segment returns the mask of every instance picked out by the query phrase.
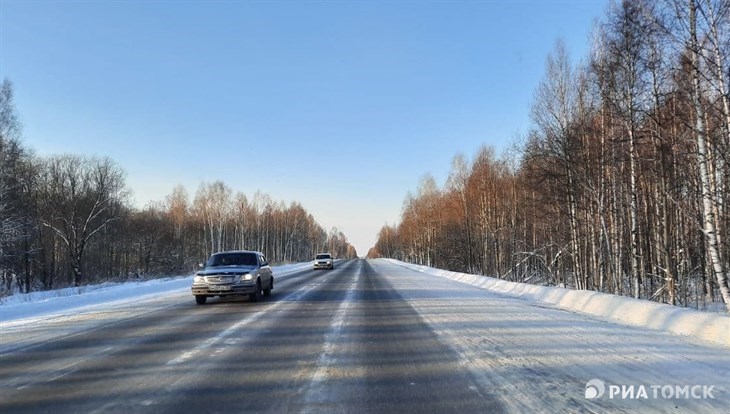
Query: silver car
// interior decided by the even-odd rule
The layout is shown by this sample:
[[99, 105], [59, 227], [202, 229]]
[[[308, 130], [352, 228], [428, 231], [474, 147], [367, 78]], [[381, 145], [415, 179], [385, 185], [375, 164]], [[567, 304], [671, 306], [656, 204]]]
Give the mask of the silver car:
[[261, 252], [249, 251], [227, 251], [213, 254], [196, 274], [193, 279], [192, 292], [198, 304], [205, 304], [208, 297], [241, 296], [247, 295], [252, 302], [258, 301], [262, 296], [269, 296], [274, 286], [274, 279], [272, 271], [265, 257]]
[[334, 269], [334, 262], [332, 257], [330, 253], [321, 253], [316, 255], [314, 263], [314, 269], [318, 269], [322, 268], [327, 269]]

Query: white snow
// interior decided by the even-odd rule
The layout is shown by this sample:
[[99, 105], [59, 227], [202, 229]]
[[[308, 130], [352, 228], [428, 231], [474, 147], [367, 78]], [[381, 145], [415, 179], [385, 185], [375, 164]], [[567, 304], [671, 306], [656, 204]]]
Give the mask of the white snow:
[[561, 309], [587, 314], [628, 325], [669, 332], [730, 347], [730, 316], [705, 312], [626, 297], [591, 291], [572, 290], [563, 288], [541, 286], [507, 281], [485, 276], [461, 273], [406, 263], [391, 259], [385, 259], [390, 262], [419, 272], [442, 277], [502, 294], [534, 302], [552, 305]]
[[[546, 301], [560, 302], [548, 290], [535, 286], [501, 283], [495, 288], [497, 280], [481, 276], [467, 275], [393, 261], [377, 260], [371, 263], [375, 271], [387, 277], [394, 290], [415, 310], [441, 341], [457, 354], [459, 364], [471, 372], [479, 390], [499, 399], [508, 412], [540, 412], [723, 413], [728, 413], [730, 385], [730, 360], [727, 356], [727, 347], [691, 337], [673, 334], [662, 329], [648, 329], [648, 324], [634, 326], [610, 317], [597, 306], [594, 314], [570, 309], [571, 303], [555, 304]], [[609, 388], [616, 387], [714, 387], [714, 398], [701, 399], [656, 397], [642, 398], [610, 396]], [[595, 379], [606, 385], [606, 395], [592, 399], [585, 398], [586, 385]], [[592, 292], [576, 292], [580, 298], [573, 308], [591, 310]], [[623, 310], [621, 302], [608, 302], [619, 310]]]
[[[75, 288], [69, 288], [13, 295], [5, 298], [0, 302], [0, 323], [15, 321], [28, 318], [49, 317], [53, 315], [75, 313], [83, 311], [96, 306], [102, 305], [106, 308], [115, 304], [124, 303], [134, 300], [138, 301], [165, 293], [186, 292], [190, 289], [192, 281], [192, 275], [186, 275], [138, 282], [116, 283], [106, 283]], [[272, 267], [275, 277], [286, 275], [305, 268], [311, 268], [313, 262], [306, 262]]]

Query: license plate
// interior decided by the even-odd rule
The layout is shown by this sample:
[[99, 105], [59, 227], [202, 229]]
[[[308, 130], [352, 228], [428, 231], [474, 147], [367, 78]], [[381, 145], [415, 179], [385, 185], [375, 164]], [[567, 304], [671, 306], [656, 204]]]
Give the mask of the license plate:
[[215, 285], [211, 285], [210, 287], [209, 285], [209, 290], [214, 291], [227, 291], [231, 289], [231, 287], [229, 286], [224, 286], [226, 285], [221, 286]]

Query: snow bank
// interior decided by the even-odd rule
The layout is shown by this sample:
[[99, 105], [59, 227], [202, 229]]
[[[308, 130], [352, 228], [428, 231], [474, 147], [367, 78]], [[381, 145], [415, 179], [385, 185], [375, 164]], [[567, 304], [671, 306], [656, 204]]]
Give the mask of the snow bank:
[[[192, 275], [187, 275], [146, 281], [119, 283], [107, 283], [79, 287], [12, 295], [0, 300], [0, 322], [5, 322], [21, 319], [68, 312], [70, 310], [79, 310], [84, 307], [105, 304], [138, 300], [163, 294], [188, 291], [192, 283]], [[274, 277], [283, 276], [312, 266], [312, 262], [273, 266]]]
[[688, 336], [730, 347], [730, 316], [710, 313], [637, 299], [590, 291], [572, 290], [563, 288], [539, 286], [496, 279], [491, 277], [454, 272], [401, 262], [393, 259], [384, 259], [393, 263], [416, 271], [446, 278], [510, 296], [554, 305], [561, 309], [589, 314], [630, 325], [665, 331]]
[[192, 275], [179, 277], [136, 282], [118, 283], [106, 283], [75, 288], [69, 288], [23, 294], [16, 294], [4, 299], [0, 307], [0, 322], [6, 322], [14, 320], [66, 312], [104, 303], [108, 304], [121, 301], [137, 300], [150, 296], [179, 291], [190, 287]]

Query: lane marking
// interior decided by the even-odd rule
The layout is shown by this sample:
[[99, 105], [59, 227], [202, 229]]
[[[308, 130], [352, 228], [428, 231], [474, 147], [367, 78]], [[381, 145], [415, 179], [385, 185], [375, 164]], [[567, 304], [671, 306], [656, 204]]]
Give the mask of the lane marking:
[[[206, 340], [195, 348], [166, 363], [167, 366], [176, 365], [180, 364], [188, 360], [200, 352], [212, 346], [232, 333], [237, 329], [248, 323], [255, 321], [267, 312], [289, 302], [298, 300], [314, 289], [322, 284], [321, 280], [314, 283], [308, 284], [303, 286], [299, 289], [290, 293], [282, 298], [278, 298], [276, 302], [271, 304], [265, 308], [258, 311], [247, 318], [235, 324], [214, 337]], [[198, 376], [196, 372], [191, 372], [179, 376], [165, 387], [168, 395], [182, 383]], [[118, 405], [118, 398], [95, 410], [88, 414], [99, 414], [107, 412], [113, 407]], [[239, 342], [240, 338], [230, 338], [225, 341], [226, 346], [216, 350], [215, 355], [219, 354]], [[141, 405], [146, 407], [159, 404], [161, 400], [160, 398], [143, 400]]]
[[[304, 286], [300, 289], [291, 293], [283, 298], [279, 299], [265, 308], [260, 310], [226, 329], [215, 336], [206, 340], [194, 348], [167, 362], [167, 366], [177, 365], [189, 360], [198, 354], [225, 339], [226, 348], [234, 345], [238, 342], [238, 338], [227, 339], [230, 335], [242, 327], [257, 320], [267, 313], [272, 311], [290, 301], [297, 300], [316, 287], [320, 286], [323, 282], [313, 284]], [[216, 350], [216, 354], [222, 352], [223, 348]]]
[[335, 365], [333, 356], [337, 339], [341, 336], [341, 332], [344, 326], [348, 311], [355, 297], [355, 289], [359, 281], [361, 269], [358, 265], [354, 279], [349, 283], [345, 297], [338, 306], [329, 329], [325, 335], [325, 342], [317, 362], [317, 368], [308, 385], [307, 393], [304, 400], [305, 404], [304, 413], [312, 413], [318, 411], [314, 404], [322, 402], [323, 398], [320, 385], [326, 380], [331, 369]]
[[[225, 346], [217, 350], [215, 354], [217, 355], [239, 343], [241, 338], [227, 338], [233, 331], [246, 323], [254, 321], [263, 313], [276, 310], [283, 303], [299, 301], [310, 292], [320, 286], [327, 281], [313, 278], [298, 289], [287, 294], [281, 298], [277, 297], [275, 302], [255, 313], [252, 318], [242, 321], [213, 338], [209, 338], [193, 350], [187, 352], [170, 361], [165, 365], [176, 365], [188, 360], [201, 351], [211, 347], [225, 337]], [[70, 370], [67, 369], [80, 365], [88, 360], [88, 355], [84, 359], [64, 366], [30, 381], [24, 383], [19, 381], [5, 385], [20, 391], [27, 389], [41, 383], [49, 383], [77, 372], [78, 368]], [[110, 322], [102, 323], [55, 337], [59, 339], [67, 339], [121, 324], [142, 316], [149, 316], [150, 312], [141, 314], [125, 310], [123, 318]], [[306, 266], [300, 266], [285, 273], [277, 275], [279, 282], [279, 288], [286, 288], [297, 280], [296, 276], [309, 274], [311, 270]], [[4, 344], [0, 348], [0, 357], [8, 356], [20, 350], [24, 351], [44, 345], [45, 341], [40, 340], [30, 345], [18, 345], [11, 349]], [[154, 309], [151, 313], [156, 313], [187, 306], [178, 302]], [[93, 356], [103, 355], [118, 351], [119, 346], [113, 345], [94, 352]], [[144, 400], [143, 406], [157, 404], [155, 399]], [[185, 380], [189, 376], [182, 376], [171, 385], [173, 386]], [[103, 412], [105, 407], [113, 407], [113, 402], [94, 412]], [[175, 291], [174, 298], [188, 296]], [[84, 314], [81, 319], [86, 321], [90, 315]], [[0, 326], [5, 326], [3, 322]], [[46, 377], [55, 374], [54, 376]]]
[[63, 377], [64, 377], [76, 371], [67, 371], [69, 372], [62, 373], [53, 377], [46, 381], [47, 382], [51, 382]]

